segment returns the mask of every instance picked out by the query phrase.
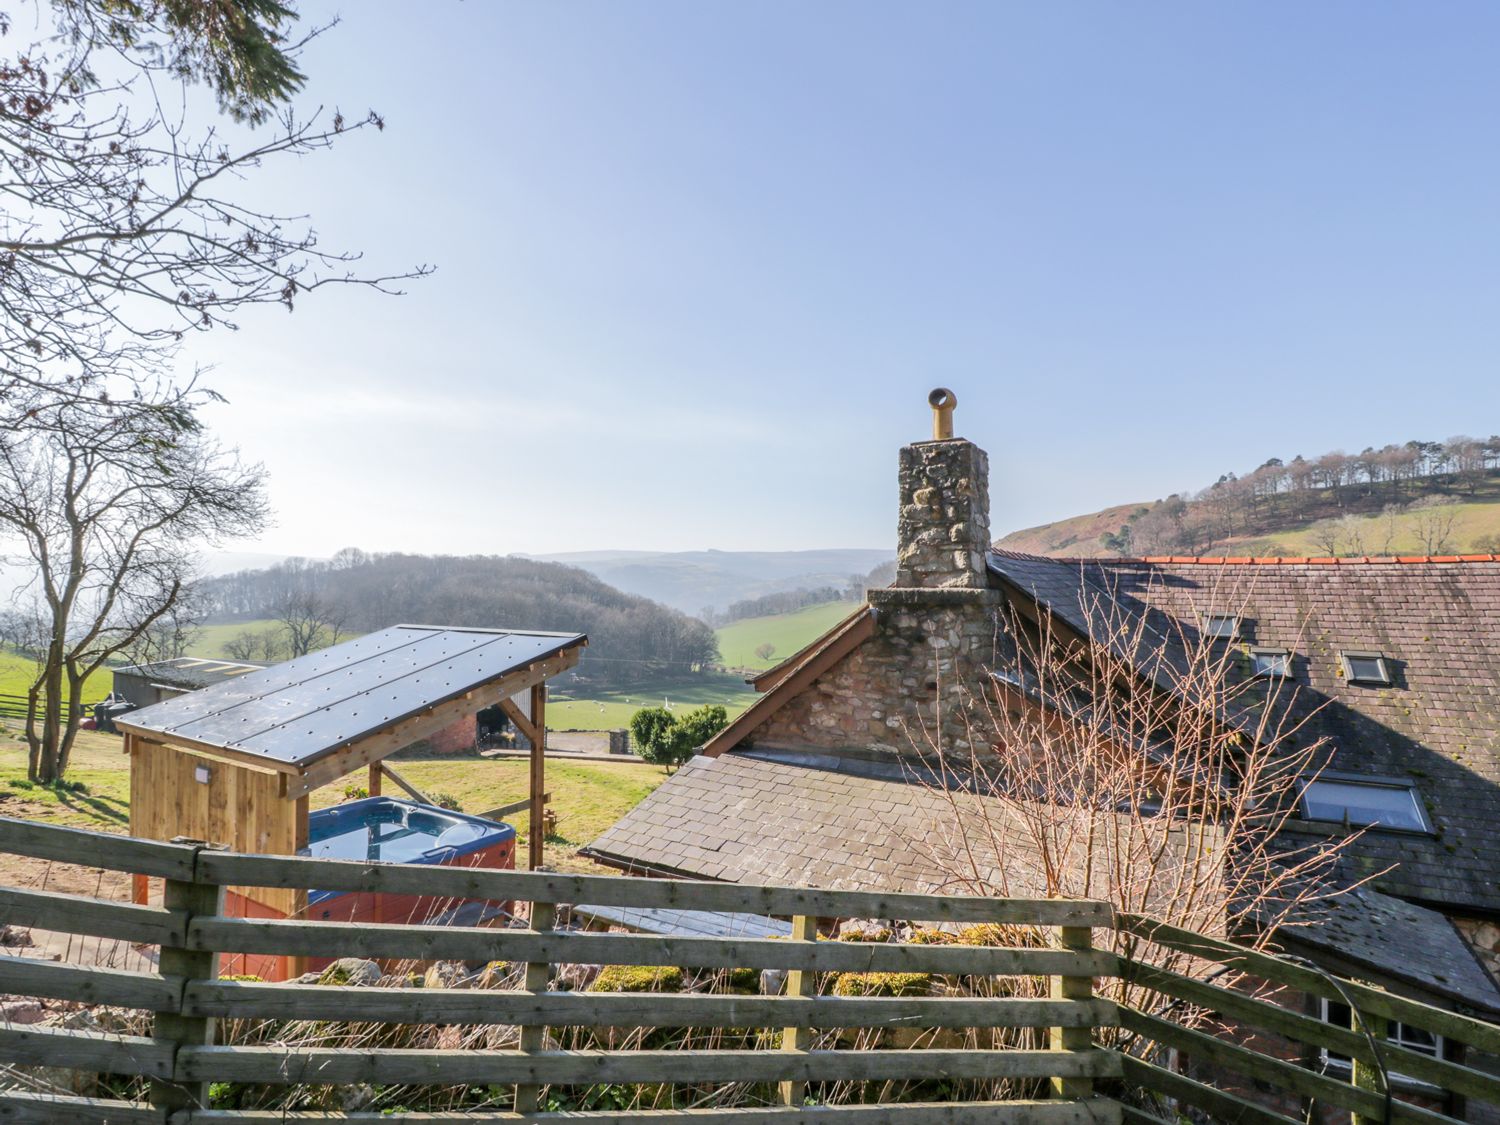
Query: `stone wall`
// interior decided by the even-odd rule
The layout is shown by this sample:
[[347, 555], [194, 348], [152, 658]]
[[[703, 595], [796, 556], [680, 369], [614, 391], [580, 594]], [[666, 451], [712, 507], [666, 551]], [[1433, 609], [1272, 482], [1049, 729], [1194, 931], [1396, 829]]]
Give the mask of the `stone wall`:
[[956, 587], [985, 588], [988, 584], [985, 557], [990, 547], [987, 454], [963, 438], [912, 444], [900, 450], [897, 587], [926, 588]]

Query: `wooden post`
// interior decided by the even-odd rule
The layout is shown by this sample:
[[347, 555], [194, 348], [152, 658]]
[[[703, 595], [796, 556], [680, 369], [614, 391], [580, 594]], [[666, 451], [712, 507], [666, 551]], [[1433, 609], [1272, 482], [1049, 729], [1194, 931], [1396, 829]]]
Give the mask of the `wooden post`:
[[529, 791], [530, 806], [528, 824], [528, 868], [534, 871], [544, 864], [545, 757], [546, 729], [545, 707], [547, 690], [544, 682], [531, 687], [530, 696], [530, 719], [535, 737], [531, 739]]
[[[527, 992], [544, 992], [549, 989], [551, 965], [546, 962], [528, 962], [524, 973], [524, 987]], [[553, 929], [556, 917], [556, 904], [533, 902], [530, 908], [530, 930], [541, 932]], [[539, 1111], [540, 1086], [516, 1084], [514, 1109], [518, 1113], [534, 1113]], [[522, 1025], [519, 1031], [519, 1046], [522, 1051], [534, 1051], [544, 1049], [548, 1032], [545, 1025]]]
[[371, 764], [368, 768], [368, 777], [367, 790], [370, 797], [380, 796], [382, 792], [382, 763], [378, 761]]
[[[1078, 1027], [1055, 1027], [1050, 1030], [1050, 1048], [1059, 1051], [1088, 1051], [1093, 1045], [1093, 1028], [1088, 1026]], [[1051, 995], [1053, 999], [1088, 1000], [1093, 998], [1093, 977], [1067, 976], [1056, 976], [1051, 979]], [[1054, 1077], [1050, 1081], [1053, 1096], [1059, 1098], [1083, 1098], [1093, 1094], [1093, 1081], [1085, 1077]], [[1092, 949], [1091, 927], [1064, 926], [1060, 928], [1060, 947], [1066, 950], [1085, 952]]]
[[[310, 795], [304, 795], [296, 799], [293, 811], [293, 845], [291, 851], [294, 856], [310, 846]], [[290, 918], [305, 919], [307, 915], [308, 892], [306, 888], [297, 888], [292, 891]], [[304, 956], [286, 957], [287, 979], [295, 979], [307, 971], [308, 958]]]
[[[164, 881], [163, 907], [186, 911], [189, 920], [198, 916], [213, 916], [221, 913], [223, 889], [219, 886], [169, 878]], [[180, 1047], [186, 1045], [211, 1045], [214, 1034], [214, 1019], [204, 1017], [187, 1017], [174, 1012], [154, 1013], [153, 1037]], [[160, 950], [159, 971], [163, 976], [191, 979], [213, 979], [217, 974], [217, 953], [163, 945]], [[184, 1083], [152, 1078], [149, 1089], [149, 1101], [154, 1108], [165, 1110], [168, 1117], [176, 1110], [207, 1108], [207, 1081]]]
[[[1357, 1056], [1352, 1059], [1351, 1081], [1354, 1086], [1383, 1097], [1386, 1091], [1378, 1068], [1371, 1062], [1366, 1062]], [[1389, 1023], [1384, 1017], [1362, 1011], [1352, 1017], [1353, 1030], [1362, 1033], [1365, 1029], [1379, 1043], [1385, 1041], [1389, 1033]], [[1382, 1117], [1373, 1117], [1351, 1112], [1351, 1125], [1382, 1125]]]
[[[787, 976], [786, 995], [790, 997], [807, 997], [813, 995], [815, 988], [815, 973], [809, 970], [790, 970]], [[784, 1051], [805, 1052], [810, 1044], [813, 1029], [797, 1027], [783, 1028], [781, 1047]], [[793, 916], [791, 941], [817, 941], [817, 918], [812, 916]], [[798, 1080], [784, 1080], [779, 1085], [780, 1103], [787, 1106], [800, 1106], [804, 1099], [806, 1082]]]

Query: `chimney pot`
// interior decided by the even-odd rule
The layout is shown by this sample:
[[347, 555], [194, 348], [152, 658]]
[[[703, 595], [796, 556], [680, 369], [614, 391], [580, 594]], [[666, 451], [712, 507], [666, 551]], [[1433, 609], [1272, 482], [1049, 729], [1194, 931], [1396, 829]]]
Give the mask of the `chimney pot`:
[[956, 396], [950, 389], [939, 387], [929, 392], [928, 401], [933, 411], [933, 440], [949, 440], [953, 438], [953, 414], [957, 401]]

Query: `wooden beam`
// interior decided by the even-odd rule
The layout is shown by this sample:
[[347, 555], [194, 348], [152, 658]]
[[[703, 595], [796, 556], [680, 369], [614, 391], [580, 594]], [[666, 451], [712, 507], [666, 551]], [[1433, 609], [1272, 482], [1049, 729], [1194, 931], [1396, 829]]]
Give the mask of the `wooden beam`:
[[529, 717], [524, 714], [511, 698], [507, 697], [501, 700], [499, 705], [506, 716], [527, 740], [530, 746], [541, 740], [541, 736]]
[[380, 763], [372, 763], [368, 769], [367, 793], [372, 797], [382, 795], [382, 772]]
[[415, 800], [424, 804], [435, 804], [432, 800], [420, 790], [409, 782], [387, 763], [381, 762], [376, 766], [372, 766], [372, 771], [382, 773], [386, 776]]
[[[529, 797], [485, 812], [474, 814], [482, 819], [500, 820], [509, 815], [529, 809], [531, 802]], [[543, 793], [543, 800], [544, 806], [551, 803], [551, 793]]]
[[546, 732], [545, 711], [547, 691], [545, 681], [531, 687], [531, 717], [536, 737], [532, 741], [530, 757], [530, 808], [528, 824], [528, 867], [534, 871], [543, 865], [544, 855], [543, 849], [545, 832], [544, 810], [545, 802], [545, 766]]

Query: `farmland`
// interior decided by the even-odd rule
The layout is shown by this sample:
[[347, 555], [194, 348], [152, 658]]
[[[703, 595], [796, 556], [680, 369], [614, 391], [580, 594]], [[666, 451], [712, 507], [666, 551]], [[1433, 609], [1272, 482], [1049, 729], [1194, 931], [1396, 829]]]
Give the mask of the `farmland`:
[[675, 713], [709, 704], [722, 704], [732, 719], [747, 708], [757, 697], [740, 676], [721, 673], [705, 673], [692, 675], [659, 678], [625, 688], [588, 687], [572, 690], [556, 686], [549, 691], [547, 716], [549, 727], [562, 730], [603, 730], [627, 727], [632, 715], [642, 707], [667, 707]]
[[[739, 620], [716, 631], [722, 660], [728, 667], [760, 670], [774, 666], [793, 654], [852, 614], [857, 607], [857, 603], [840, 601], [811, 606], [795, 612]], [[757, 656], [756, 649], [768, 644], [774, 647], [770, 657]]]

